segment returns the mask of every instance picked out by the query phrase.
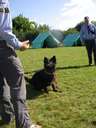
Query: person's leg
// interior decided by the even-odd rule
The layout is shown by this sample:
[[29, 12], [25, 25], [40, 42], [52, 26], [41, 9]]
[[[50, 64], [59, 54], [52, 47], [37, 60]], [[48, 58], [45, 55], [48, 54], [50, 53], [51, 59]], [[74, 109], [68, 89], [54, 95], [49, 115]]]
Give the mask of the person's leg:
[[2, 63], [0, 66], [1, 66], [0, 71], [1, 69], [2, 73], [5, 77], [7, 81], [8, 85], [10, 85], [11, 98], [12, 98], [14, 109], [16, 124], [16, 128], [29, 128], [31, 124], [31, 123], [27, 110], [25, 105], [26, 95], [26, 88], [25, 83], [24, 74], [20, 60], [16, 57], [14, 56], [12, 56], [10, 57], [4, 61]]
[[88, 42], [85, 42], [85, 44], [88, 56], [89, 65], [93, 64], [92, 63], [92, 45], [90, 41], [86, 41]]
[[94, 61], [95, 66], [96, 64], [96, 41], [94, 39], [93, 44], [93, 49]]
[[13, 118], [14, 112], [13, 106], [10, 99], [10, 90], [6, 82], [1, 73], [0, 74], [0, 114], [2, 122], [3, 123], [10, 123]]

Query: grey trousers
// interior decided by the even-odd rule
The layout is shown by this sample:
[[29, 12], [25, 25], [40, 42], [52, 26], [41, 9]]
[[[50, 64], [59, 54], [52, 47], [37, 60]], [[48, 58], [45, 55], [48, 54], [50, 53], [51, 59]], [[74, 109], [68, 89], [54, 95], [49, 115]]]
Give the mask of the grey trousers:
[[25, 103], [26, 97], [26, 88], [24, 76], [24, 73], [21, 62], [20, 61], [15, 52], [15, 50], [9, 47], [5, 46], [1, 47], [0, 48], [0, 102], [1, 118], [5, 120], [6, 121], [10, 121], [11, 118], [13, 114], [15, 115], [16, 127], [17, 128], [29, 128], [31, 124], [31, 123], [26, 107]]
[[1, 73], [0, 76], [0, 113], [1, 117], [5, 123], [7, 123], [11, 122], [12, 119], [14, 115], [14, 110], [13, 106], [11, 102], [10, 91], [10, 89], [7, 83], [5, 77], [4, 79]]
[[92, 62], [92, 54], [93, 52], [94, 60], [94, 64], [96, 64], [96, 41], [94, 40], [85, 40], [85, 44], [87, 51], [89, 63], [90, 65]]

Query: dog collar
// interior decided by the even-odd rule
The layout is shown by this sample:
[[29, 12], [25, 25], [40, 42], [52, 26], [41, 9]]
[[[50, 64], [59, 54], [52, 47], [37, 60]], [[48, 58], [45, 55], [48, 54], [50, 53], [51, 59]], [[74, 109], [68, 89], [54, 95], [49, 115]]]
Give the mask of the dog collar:
[[45, 70], [44, 71], [45, 73], [49, 75], [54, 75], [54, 73], [50, 73]]

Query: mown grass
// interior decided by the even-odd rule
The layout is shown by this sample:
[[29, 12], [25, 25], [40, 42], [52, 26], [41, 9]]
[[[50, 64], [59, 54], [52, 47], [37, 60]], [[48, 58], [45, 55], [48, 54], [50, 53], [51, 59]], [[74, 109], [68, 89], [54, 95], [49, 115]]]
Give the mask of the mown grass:
[[[62, 91], [60, 94], [59, 92], [55, 93], [50, 88], [49, 95], [44, 93], [37, 92], [31, 89], [31, 86], [27, 84], [27, 104], [29, 113], [33, 122], [41, 124], [43, 128], [95, 128], [96, 126], [96, 122], [95, 124], [96, 118], [96, 66], [87, 67], [88, 63], [85, 47], [64, 47], [66, 48], [46, 49], [30, 49], [26, 51], [22, 52], [17, 52], [21, 60], [24, 67], [25, 75], [29, 77], [31, 77], [34, 72], [39, 69], [43, 67], [43, 60], [44, 56], [50, 57], [54, 55], [56, 55], [57, 61], [56, 72], [59, 86]], [[14, 122], [8, 126], [0, 127], [1, 128], [15, 128], [15, 126]]]

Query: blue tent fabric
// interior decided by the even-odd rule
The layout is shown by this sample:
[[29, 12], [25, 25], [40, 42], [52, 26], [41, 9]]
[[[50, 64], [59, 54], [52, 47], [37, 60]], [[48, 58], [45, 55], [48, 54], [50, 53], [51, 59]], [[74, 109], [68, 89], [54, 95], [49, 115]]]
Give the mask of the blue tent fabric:
[[64, 44], [64, 46], [72, 46], [77, 45], [78, 42], [77, 42], [80, 37], [80, 34], [78, 33], [74, 33], [76, 34], [70, 34], [66, 36], [63, 42]]
[[49, 32], [43, 32], [39, 34], [32, 43], [32, 48], [41, 48], [45, 45], [43, 44], [46, 43], [48, 47], [56, 47], [60, 42]]

